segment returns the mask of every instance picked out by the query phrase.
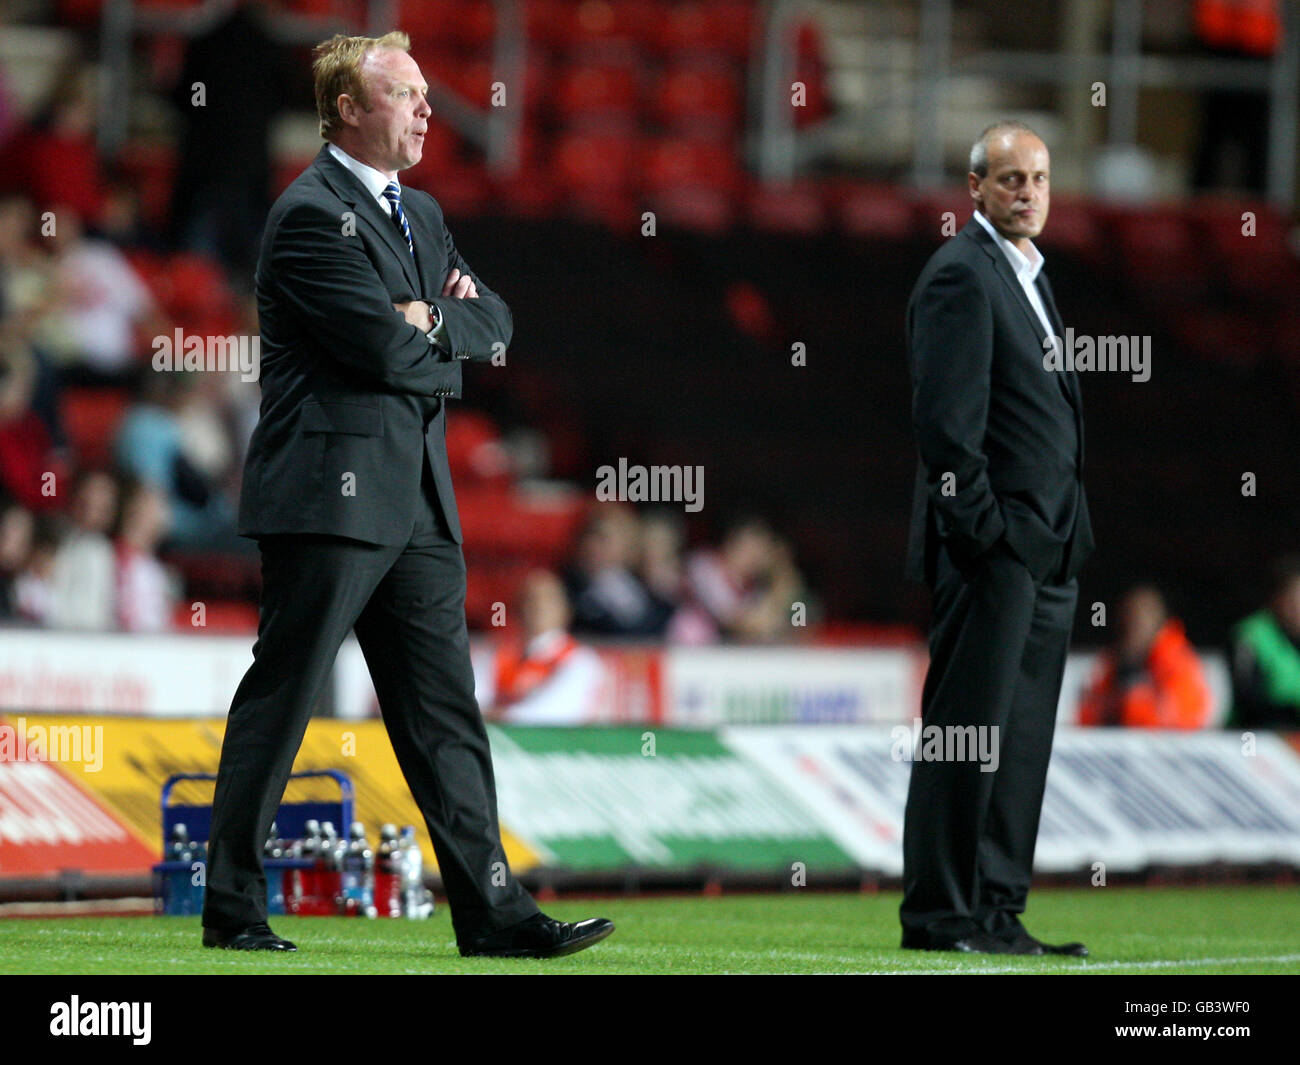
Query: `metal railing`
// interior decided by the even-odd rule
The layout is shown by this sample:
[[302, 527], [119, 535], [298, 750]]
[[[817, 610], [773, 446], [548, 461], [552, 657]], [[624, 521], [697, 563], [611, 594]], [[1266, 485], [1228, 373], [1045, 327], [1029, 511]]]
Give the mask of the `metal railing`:
[[[1277, 207], [1288, 211], [1295, 205], [1297, 120], [1300, 115], [1300, 0], [1281, 0], [1282, 34], [1277, 54], [1270, 59], [1159, 56], [1141, 53], [1142, 0], [1113, 0], [1109, 52], [988, 51], [952, 60], [954, 0], [918, 0], [918, 29], [914, 44], [917, 60], [911, 100], [913, 147], [910, 181], [919, 188], [939, 185], [945, 180], [942, 116], [954, 76], [984, 76], [1001, 81], [1073, 88], [1104, 80], [1108, 89], [1106, 146], [1113, 149], [1136, 146], [1141, 88], [1232, 89], [1256, 90], [1268, 96], [1267, 197]], [[815, 9], [807, 0], [767, 0], [751, 92], [754, 120], [754, 159], [760, 176], [769, 181], [790, 181], [830, 142], [837, 126], [859, 119], [855, 116], [832, 118], [815, 127], [796, 130], [789, 102], [794, 65], [791, 28]]]

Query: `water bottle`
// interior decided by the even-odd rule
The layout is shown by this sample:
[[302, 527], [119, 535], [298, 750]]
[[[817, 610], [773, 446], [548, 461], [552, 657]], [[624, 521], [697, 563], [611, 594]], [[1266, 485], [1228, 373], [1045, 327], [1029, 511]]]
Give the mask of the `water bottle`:
[[285, 841], [279, 838], [277, 824], [273, 822], [263, 850], [263, 861], [267, 882], [268, 915], [281, 915], [285, 913], [285, 894], [288, 871], [282, 868], [280, 864], [285, 855]]
[[353, 822], [350, 829], [350, 836], [342, 860], [342, 907], [340, 912], [346, 915], [374, 916], [374, 855], [369, 846], [363, 825], [359, 822]]
[[308, 914], [313, 912], [318, 894], [317, 885], [318, 881], [315, 863], [320, 851], [321, 837], [321, 827], [318, 821], [312, 819], [305, 822], [303, 838], [295, 841], [292, 850], [294, 858], [308, 864], [292, 870], [292, 888], [286, 899], [286, 909], [292, 914]]
[[171, 915], [194, 915], [193, 896], [190, 882], [193, 851], [186, 825], [178, 822], [173, 827], [166, 855], [168, 861], [177, 865], [166, 874], [166, 895], [164, 912]]
[[401, 833], [402, 863], [402, 908], [405, 916], [412, 919], [420, 919], [428, 917], [432, 911], [431, 894], [423, 887], [423, 861], [422, 852], [416, 839], [414, 826], [405, 826]]
[[386, 823], [381, 829], [379, 848], [375, 856], [374, 875], [374, 904], [379, 917], [402, 917], [402, 857], [396, 826]]

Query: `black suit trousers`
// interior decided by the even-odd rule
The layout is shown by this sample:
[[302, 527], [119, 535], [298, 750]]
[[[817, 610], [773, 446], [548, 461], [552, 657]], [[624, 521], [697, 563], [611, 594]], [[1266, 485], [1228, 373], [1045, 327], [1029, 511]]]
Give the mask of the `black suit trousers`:
[[913, 760], [904, 822], [904, 895], [899, 914], [906, 931], [946, 936], [982, 929], [995, 932], [1007, 928], [1025, 910], [1064, 666], [1077, 598], [1077, 581], [1039, 584], [1001, 540], [992, 549], [959, 570], [943, 545], [938, 550], [933, 575], [930, 662], [922, 694], [922, 726], [997, 726], [997, 769], [986, 773], [978, 760]]
[[534, 902], [509, 871], [499, 834], [496, 793], [488, 739], [475, 695], [464, 609], [466, 574], [461, 547], [451, 539], [436, 498], [428, 459], [412, 537], [405, 546], [380, 546], [329, 536], [271, 536], [261, 538], [263, 588], [254, 661], [236, 691], [225, 732], [214, 799], [203, 926], [228, 931], [266, 920], [266, 886], [261, 853], [315, 705], [322, 694], [341, 643], [354, 626], [378, 695], [382, 716], [400, 767], [430, 832], [458, 943], [522, 921], [538, 911]]

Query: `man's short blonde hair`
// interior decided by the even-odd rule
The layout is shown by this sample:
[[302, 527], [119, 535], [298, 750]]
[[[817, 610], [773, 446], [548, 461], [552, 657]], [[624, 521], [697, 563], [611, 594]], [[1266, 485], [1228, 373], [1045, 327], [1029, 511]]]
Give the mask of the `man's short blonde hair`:
[[375, 49], [410, 52], [409, 35], [400, 31], [393, 31], [377, 38], [339, 34], [317, 45], [313, 52], [314, 87], [321, 137], [328, 141], [333, 139], [343, 125], [338, 108], [338, 97], [343, 94], [349, 95], [364, 109], [370, 109], [361, 69], [368, 54]]

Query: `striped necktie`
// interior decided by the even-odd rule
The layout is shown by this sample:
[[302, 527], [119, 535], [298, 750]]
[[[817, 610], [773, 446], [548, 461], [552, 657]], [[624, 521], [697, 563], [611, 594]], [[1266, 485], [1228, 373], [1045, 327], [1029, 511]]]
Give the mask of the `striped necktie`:
[[411, 231], [407, 220], [401, 205], [400, 189], [397, 182], [393, 181], [388, 184], [383, 191], [383, 196], [391, 206], [391, 214], [394, 221], [399, 227], [413, 257], [414, 253]]

